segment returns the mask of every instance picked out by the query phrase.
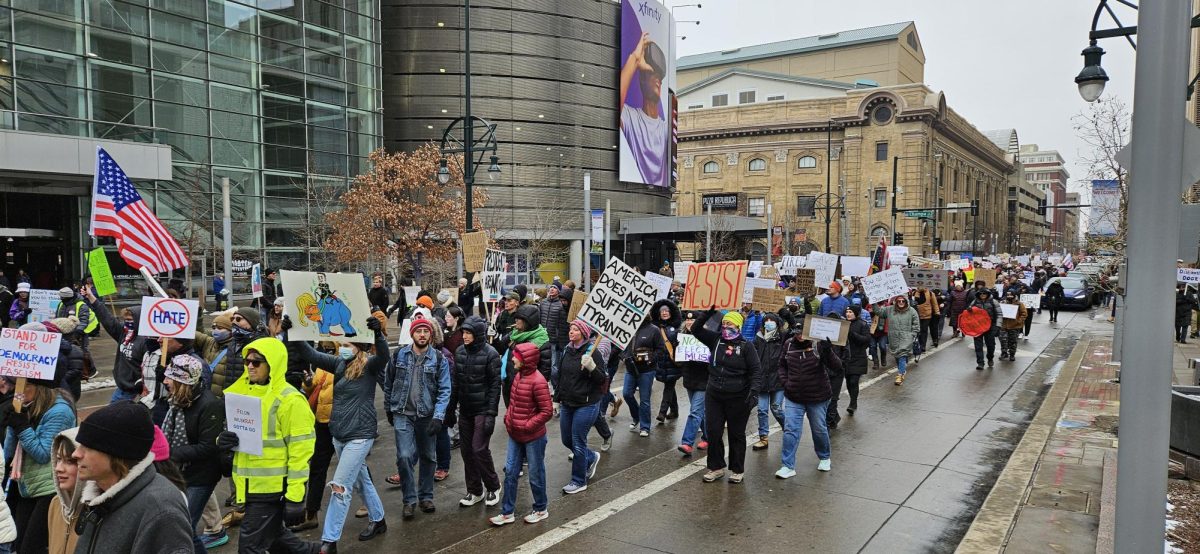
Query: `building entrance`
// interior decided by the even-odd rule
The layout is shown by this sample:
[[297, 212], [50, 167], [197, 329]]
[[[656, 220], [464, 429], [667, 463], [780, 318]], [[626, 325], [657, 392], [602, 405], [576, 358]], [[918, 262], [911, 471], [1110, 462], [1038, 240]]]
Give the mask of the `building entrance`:
[[0, 195], [0, 269], [13, 289], [22, 276], [27, 276], [33, 288], [57, 289], [67, 282], [70, 276], [81, 276], [72, 248], [73, 238], [77, 233], [78, 210], [74, 196], [6, 192]]

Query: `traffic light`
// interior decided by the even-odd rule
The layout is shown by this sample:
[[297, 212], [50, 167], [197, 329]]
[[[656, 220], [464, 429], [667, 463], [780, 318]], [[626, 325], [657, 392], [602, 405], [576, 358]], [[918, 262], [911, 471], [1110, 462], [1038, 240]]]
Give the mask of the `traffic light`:
[[977, 200], [972, 200], [971, 205], [971, 213], [970, 211], [972, 217], [977, 217], [979, 214], [979, 208]]
[[940, 238], [934, 238], [933, 241], [933, 246], [934, 250], [940, 251], [942, 239]]
[[903, 233], [901, 233], [897, 232], [895, 235], [895, 239], [894, 244], [897, 245], [903, 245], [903, 241], [904, 237]]
[[1047, 205], [1045, 200], [1039, 200], [1037, 207], [1037, 214], [1040, 216], [1045, 216], [1047, 209]]

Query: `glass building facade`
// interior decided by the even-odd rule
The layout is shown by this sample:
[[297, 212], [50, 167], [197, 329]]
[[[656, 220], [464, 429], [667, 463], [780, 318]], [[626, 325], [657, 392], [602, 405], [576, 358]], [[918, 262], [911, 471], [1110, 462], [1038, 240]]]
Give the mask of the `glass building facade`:
[[[302, 268], [320, 263], [318, 237], [311, 229], [355, 175], [366, 170], [368, 153], [382, 144], [380, 119], [379, 0], [0, 0], [0, 129], [170, 145], [172, 152], [173, 180], [136, 183], [142, 195], [173, 232], [198, 233], [200, 242], [219, 246], [200, 255], [220, 260], [221, 180], [230, 180], [235, 257], [275, 266]], [[89, 198], [81, 198], [77, 216], [86, 234]]]

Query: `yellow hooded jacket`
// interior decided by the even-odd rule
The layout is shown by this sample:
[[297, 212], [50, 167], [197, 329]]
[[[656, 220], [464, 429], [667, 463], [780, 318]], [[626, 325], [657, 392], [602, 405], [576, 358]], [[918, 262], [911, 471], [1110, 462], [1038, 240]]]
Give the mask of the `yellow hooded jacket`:
[[309, 462], [315, 448], [315, 424], [314, 415], [304, 395], [286, 382], [287, 352], [284, 344], [275, 338], [262, 338], [253, 341], [241, 351], [244, 358], [251, 349], [265, 356], [270, 368], [270, 379], [266, 385], [257, 385], [249, 382], [250, 368], [223, 392], [261, 398], [262, 420], [265, 424], [262, 455], [234, 452], [232, 475], [238, 503], [245, 502], [248, 495], [284, 496], [289, 502], [300, 502], [304, 500], [309, 472]]

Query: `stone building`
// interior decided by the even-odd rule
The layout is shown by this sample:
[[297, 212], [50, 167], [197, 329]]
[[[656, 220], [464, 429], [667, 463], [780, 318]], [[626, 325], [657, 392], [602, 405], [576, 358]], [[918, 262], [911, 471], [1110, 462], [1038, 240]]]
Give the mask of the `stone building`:
[[1008, 216], [1006, 233], [1000, 246], [1010, 253], [1025, 253], [1041, 249], [1045, 243], [1048, 231], [1047, 217], [1038, 213], [1038, 205], [1046, 200], [1046, 193], [1030, 182], [1020, 155], [1020, 145], [1018, 135], [1015, 129], [1002, 129], [984, 132], [987, 137], [999, 147], [1005, 150], [1007, 159], [1013, 164], [1014, 171], [1009, 175], [1007, 194], [1007, 212]]

